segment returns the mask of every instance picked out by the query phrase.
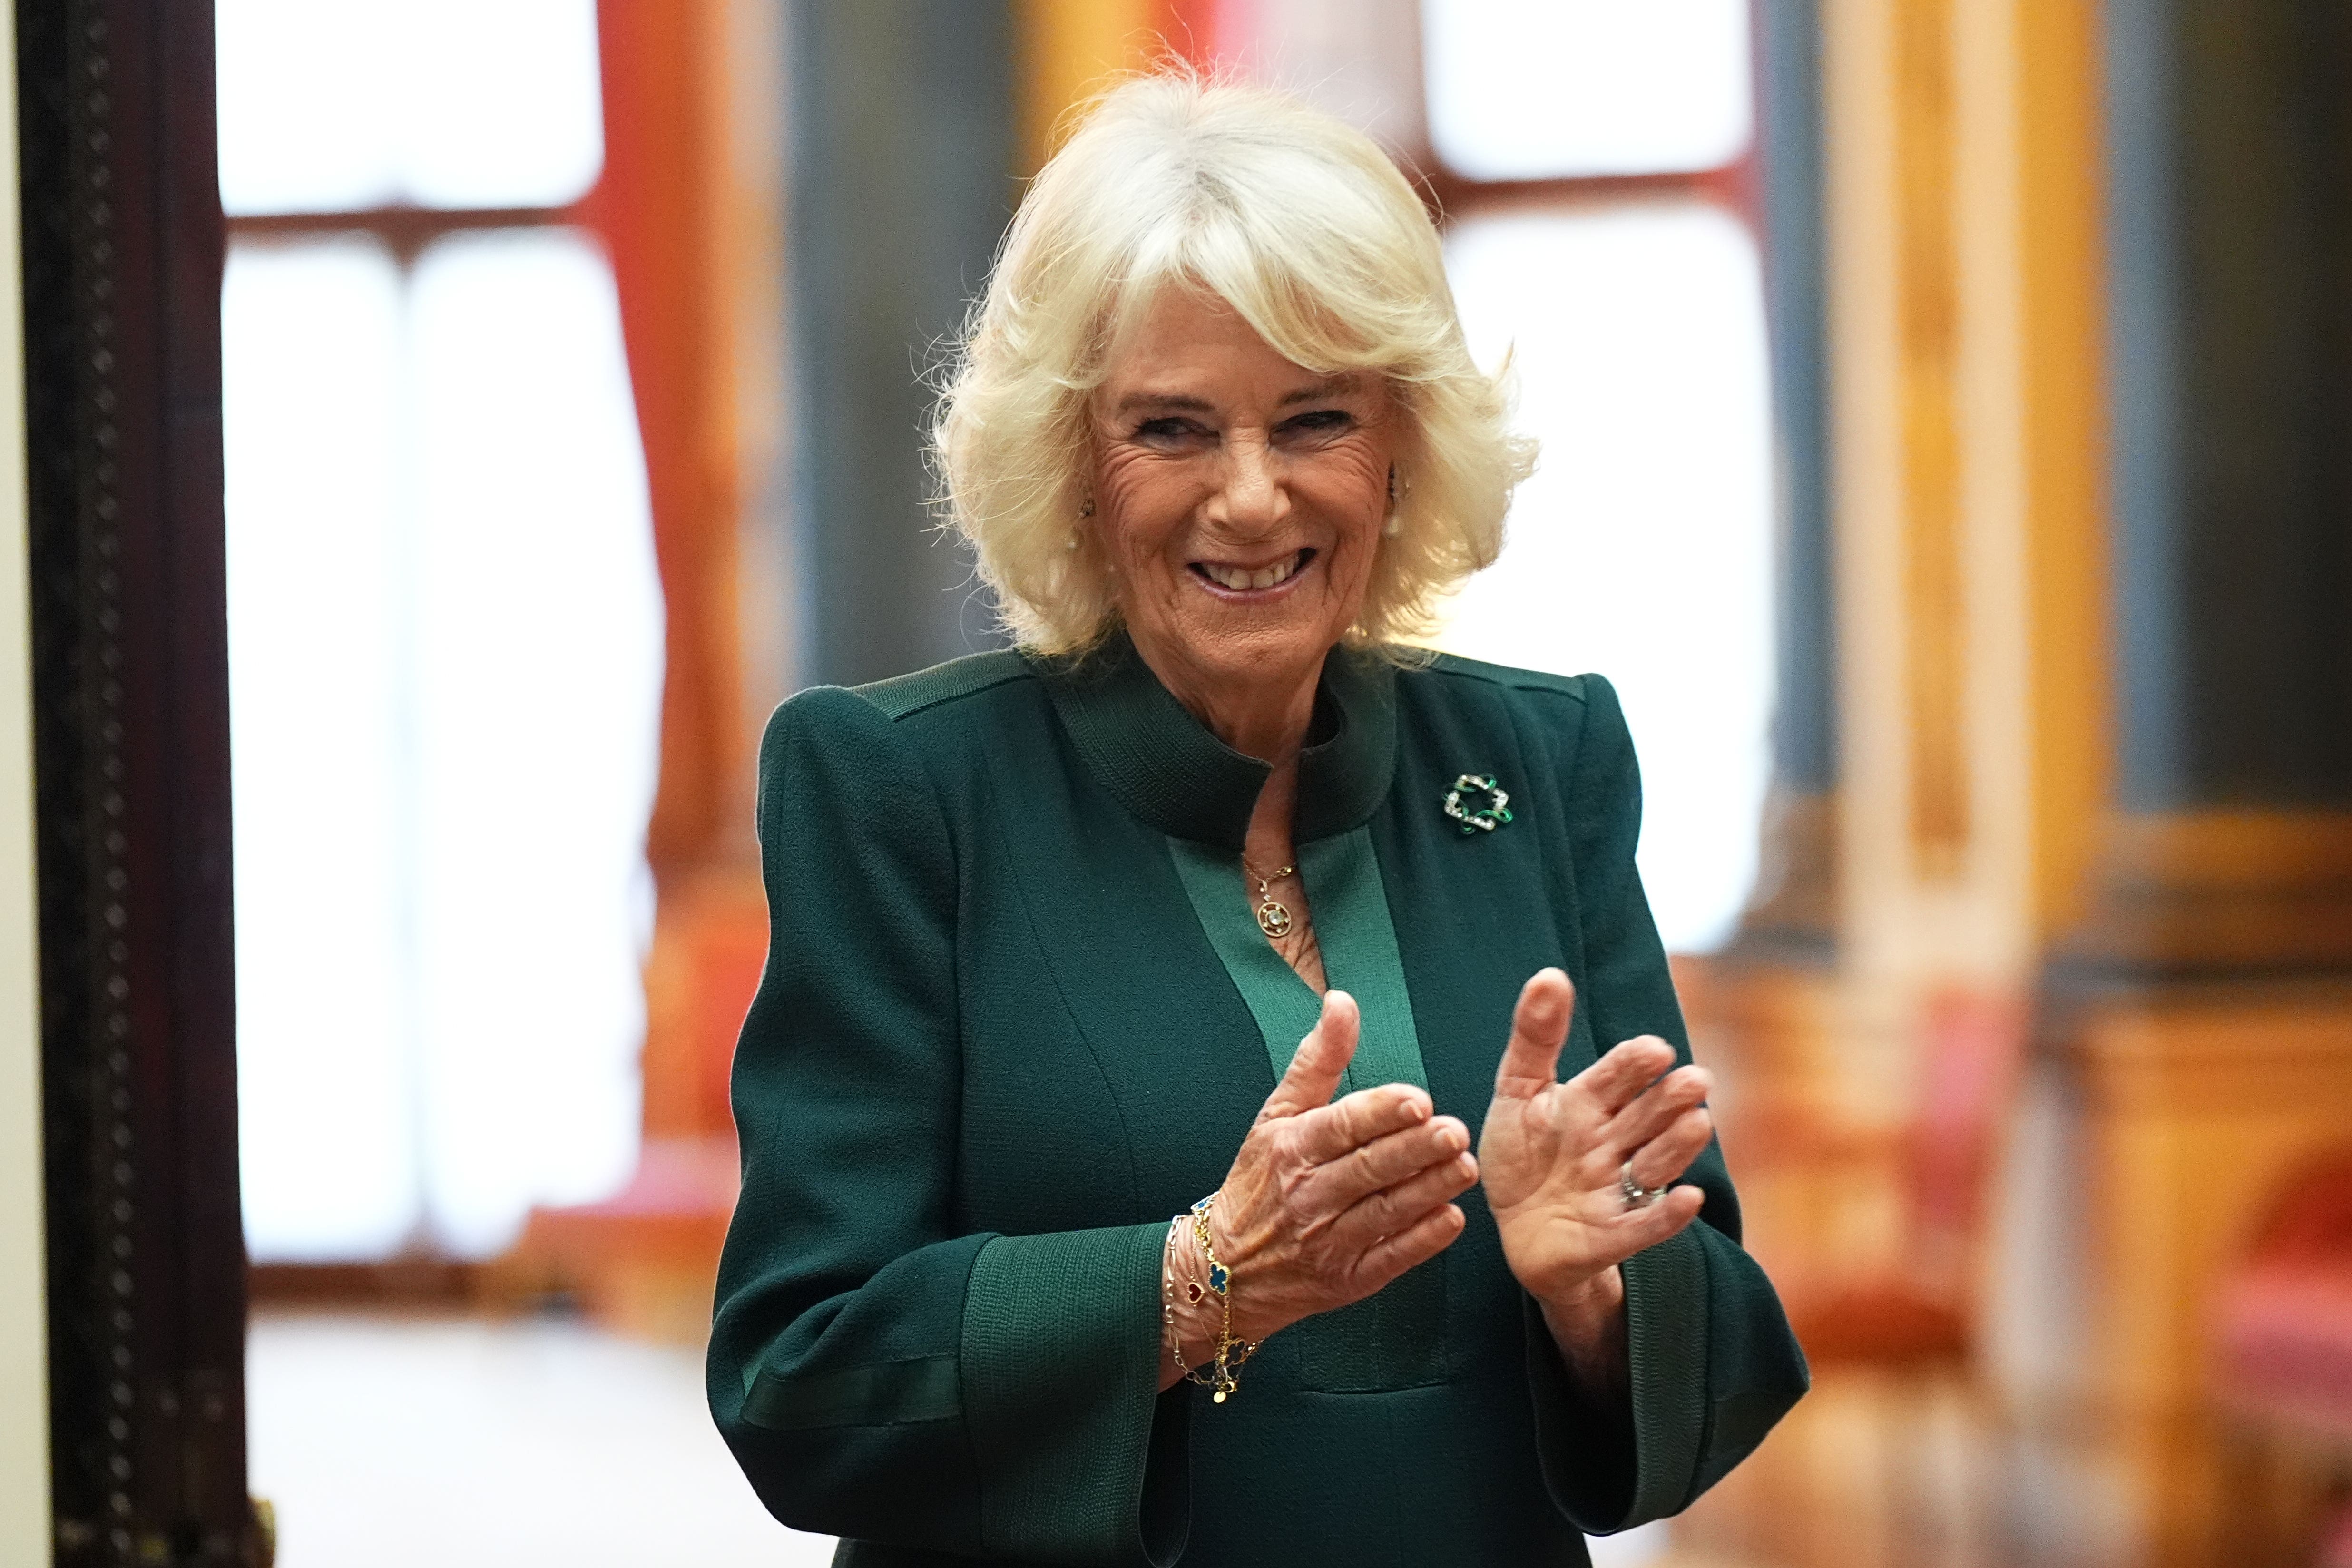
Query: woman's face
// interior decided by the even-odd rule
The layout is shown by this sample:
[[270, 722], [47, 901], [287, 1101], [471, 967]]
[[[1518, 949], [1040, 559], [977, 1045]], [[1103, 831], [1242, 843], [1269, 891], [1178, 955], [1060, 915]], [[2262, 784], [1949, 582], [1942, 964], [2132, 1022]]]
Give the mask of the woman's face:
[[1396, 420], [1384, 379], [1368, 372], [1320, 376], [1284, 358], [1223, 301], [1186, 289], [1161, 292], [1091, 397], [1097, 541], [1111, 573], [1114, 595], [1139, 650], [1165, 679], [1226, 689], [1310, 679], [1360, 612], [1386, 511]]

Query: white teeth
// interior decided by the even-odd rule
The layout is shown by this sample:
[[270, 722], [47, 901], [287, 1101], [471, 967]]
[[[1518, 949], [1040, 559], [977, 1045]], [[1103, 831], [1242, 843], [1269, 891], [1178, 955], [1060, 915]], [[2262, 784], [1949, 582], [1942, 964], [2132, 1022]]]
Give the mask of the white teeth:
[[1294, 574], [1300, 564], [1304, 552], [1300, 552], [1280, 563], [1254, 572], [1207, 563], [1202, 563], [1202, 570], [1213, 581], [1231, 590], [1236, 591], [1268, 588], [1278, 584]]

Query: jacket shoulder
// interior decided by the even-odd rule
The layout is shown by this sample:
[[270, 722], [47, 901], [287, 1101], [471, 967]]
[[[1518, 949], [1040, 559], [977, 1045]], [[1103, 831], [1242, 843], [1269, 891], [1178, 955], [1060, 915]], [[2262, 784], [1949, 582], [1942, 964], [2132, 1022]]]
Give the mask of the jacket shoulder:
[[770, 717], [761, 742], [762, 773], [782, 754], [812, 747], [868, 755], [870, 760], [907, 758], [940, 742], [936, 734], [919, 739], [900, 722], [921, 714], [949, 711], [982, 694], [1035, 679], [1034, 670], [1016, 652], [998, 651], [964, 658], [916, 672], [852, 688], [819, 686], [803, 689], [781, 703]]
[[1594, 695], [1593, 688], [1607, 686], [1603, 677], [1594, 674], [1565, 676], [1485, 662], [1450, 654], [1438, 654], [1425, 663], [1407, 667], [1402, 675], [1404, 679], [1467, 683], [1515, 697], [1522, 694], [1538, 699], [1564, 699], [1582, 705]]
[[895, 722], [928, 710], [951, 704], [1012, 682], [1034, 680], [1036, 672], [1024, 657], [1013, 650], [998, 650], [963, 657], [919, 671], [848, 689], [852, 693]]
[[1440, 655], [1400, 672], [1399, 696], [1439, 723], [1516, 731], [1527, 737], [1542, 737], [1540, 743], [1565, 773], [1594, 766], [1613, 767], [1621, 752], [1630, 759], [1631, 737], [1616, 691], [1605, 676], [1590, 672], [1570, 676], [1516, 668], [1448, 655]]

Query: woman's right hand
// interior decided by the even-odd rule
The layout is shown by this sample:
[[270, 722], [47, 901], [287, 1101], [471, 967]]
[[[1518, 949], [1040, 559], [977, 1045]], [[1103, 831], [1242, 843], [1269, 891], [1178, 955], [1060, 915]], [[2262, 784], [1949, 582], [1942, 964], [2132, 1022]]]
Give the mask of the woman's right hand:
[[[1221, 1188], [1210, 1218], [1216, 1256], [1231, 1270], [1233, 1331], [1237, 1338], [1257, 1341], [1307, 1317], [1360, 1300], [1445, 1248], [1464, 1229], [1465, 1215], [1451, 1201], [1476, 1183], [1477, 1168], [1466, 1127], [1457, 1118], [1435, 1115], [1426, 1090], [1395, 1082], [1331, 1100], [1358, 1046], [1360, 1016], [1352, 997], [1336, 990], [1326, 994], [1319, 1019], [1258, 1115]], [[1183, 1339], [1189, 1354], [1202, 1342], [1189, 1332]], [[1213, 1297], [1195, 1310], [1216, 1310]]]

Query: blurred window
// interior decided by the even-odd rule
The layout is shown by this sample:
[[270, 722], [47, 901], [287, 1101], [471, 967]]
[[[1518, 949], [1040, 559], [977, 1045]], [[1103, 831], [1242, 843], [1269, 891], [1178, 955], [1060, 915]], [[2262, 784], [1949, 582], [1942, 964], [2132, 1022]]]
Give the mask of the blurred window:
[[1490, 367], [1509, 356], [1519, 387], [1519, 426], [1542, 442], [1540, 470], [1516, 499], [1505, 557], [1451, 603], [1439, 645], [1468, 656], [1564, 673], [1600, 670], [1620, 691], [1643, 763], [1646, 810], [1639, 861], [1665, 944], [1674, 952], [1710, 951], [1728, 936], [1751, 889], [1769, 763], [1769, 722], [1774, 697], [1771, 584], [1773, 486], [1761, 264], [1744, 173], [1752, 124], [1747, 0], [1424, 0], [1423, 18], [1433, 183], [1448, 216], [1447, 262], [1474, 353]]
[[1696, 171], [1730, 164], [1746, 151], [1752, 131], [1747, 0], [1423, 0], [1425, 87], [1431, 142], [1444, 164], [1466, 179], [1509, 181]]
[[594, 0], [219, 0], [215, 7], [221, 191], [231, 216], [359, 210], [401, 204], [444, 208], [559, 206], [583, 196], [600, 173], [603, 153]]
[[656, 764], [662, 618], [643, 467], [610, 264], [571, 210], [602, 167], [593, 0], [218, 0], [221, 177], [231, 237], [223, 305], [242, 1142], [247, 1242], [257, 1260], [373, 1259], [407, 1249], [479, 1257], [507, 1245], [533, 1205], [594, 1198], [625, 1180], [636, 1154], [642, 1004], [637, 974], [651, 908], [642, 846]]

